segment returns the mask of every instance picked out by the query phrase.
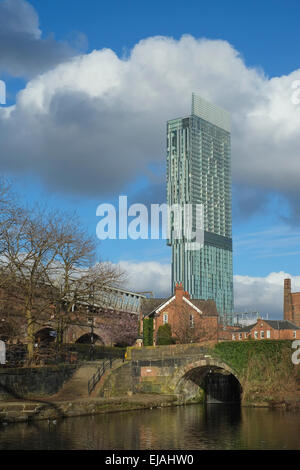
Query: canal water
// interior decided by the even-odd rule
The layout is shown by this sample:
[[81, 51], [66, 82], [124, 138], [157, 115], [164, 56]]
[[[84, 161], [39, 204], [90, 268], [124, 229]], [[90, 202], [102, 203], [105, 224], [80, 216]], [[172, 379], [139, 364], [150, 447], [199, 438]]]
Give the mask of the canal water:
[[206, 406], [198, 405], [191, 405], [178, 407], [113, 413], [93, 416], [70, 418], [56, 422], [40, 421], [29, 424], [18, 424], [0, 425], [0, 450], [34, 449], [43, 450], [50, 449], [63, 450], [79, 449], [132, 450], [147, 449], [162, 450], [245, 449], [300, 449], [300, 412], [292, 412], [262, 408], [241, 408], [236, 405], [211, 404]]

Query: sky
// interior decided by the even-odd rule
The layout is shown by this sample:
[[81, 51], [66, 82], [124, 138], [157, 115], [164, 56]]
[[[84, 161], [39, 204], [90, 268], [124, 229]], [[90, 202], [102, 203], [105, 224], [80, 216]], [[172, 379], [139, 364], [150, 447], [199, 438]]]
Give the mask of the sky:
[[[192, 92], [197, 92], [206, 99], [228, 110], [232, 118], [232, 187], [235, 312], [258, 311], [272, 318], [282, 318], [283, 279], [291, 276], [293, 290], [300, 290], [300, 209], [299, 198], [300, 100], [294, 100], [300, 78], [299, 2], [274, 0], [237, 2], [232, 0], [208, 2], [197, 0], [178, 1], [84, 0], [0, 0], [0, 79], [6, 82], [6, 105], [0, 106], [0, 172], [13, 178], [15, 187], [27, 205], [43, 200], [51, 207], [77, 211], [88, 230], [95, 236], [98, 219], [95, 212], [99, 204], [110, 203], [117, 207], [119, 195], [128, 195], [128, 204], [165, 202], [166, 120], [190, 114]], [[121, 265], [128, 272], [127, 287], [137, 291], [153, 291], [156, 296], [170, 295], [170, 249], [163, 240], [103, 240], [98, 243], [99, 258]]]

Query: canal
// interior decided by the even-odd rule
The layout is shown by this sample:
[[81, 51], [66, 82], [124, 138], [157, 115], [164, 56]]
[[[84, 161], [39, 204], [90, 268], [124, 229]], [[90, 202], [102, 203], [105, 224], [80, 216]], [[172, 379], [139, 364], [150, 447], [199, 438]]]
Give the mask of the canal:
[[265, 408], [242, 408], [237, 405], [209, 404], [205, 406], [196, 405], [127, 412], [109, 413], [100, 415], [72, 418], [54, 422], [38, 421], [31, 423], [0, 425], [0, 450], [21, 450], [30, 449], [45, 450], [50, 449], [61, 450], [82, 449], [131, 450], [146, 449], [165, 450], [178, 449], [182, 450], [223, 449], [300, 449], [300, 412], [290, 412], [282, 410], [273, 410]]

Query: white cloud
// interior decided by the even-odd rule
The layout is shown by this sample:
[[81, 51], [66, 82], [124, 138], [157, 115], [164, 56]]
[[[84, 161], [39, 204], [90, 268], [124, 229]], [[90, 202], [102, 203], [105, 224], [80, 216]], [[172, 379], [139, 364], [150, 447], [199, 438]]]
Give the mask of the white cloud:
[[155, 297], [167, 297], [171, 294], [170, 290], [171, 282], [171, 269], [169, 264], [163, 264], [156, 262], [143, 262], [121, 261], [118, 264], [123, 271], [127, 274], [126, 287], [127, 288], [136, 292], [152, 291]]
[[269, 314], [269, 319], [283, 319], [283, 286], [285, 278], [292, 278], [292, 291], [300, 291], [300, 276], [292, 276], [289, 274], [282, 271], [279, 272], [273, 272], [264, 277], [256, 277], [236, 275], [234, 277], [234, 285], [235, 311], [242, 313], [245, 311], [257, 311], [263, 314]]
[[16, 106], [9, 112], [0, 109], [0, 128], [2, 169], [14, 169], [36, 171], [47, 184], [59, 190], [98, 195], [123, 191], [126, 184], [147, 171], [150, 163], [165, 163], [165, 126], [167, 119], [190, 114], [191, 92], [197, 91], [205, 98], [229, 110], [232, 115], [232, 169], [234, 181], [245, 185], [262, 187], [286, 193], [299, 191], [300, 107], [292, 103], [292, 82], [300, 77], [300, 69], [288, 75], [269, 79], [259, 70], [247, 67], [237, 51], [227, 41], [199, 39], [185, 35], [180, 40], [164, 37], [153, 37], [140, 41], [126, 58], [120, 58], [110, 49], [97, 50], [76, 57], [31, 80], [18, 96]]

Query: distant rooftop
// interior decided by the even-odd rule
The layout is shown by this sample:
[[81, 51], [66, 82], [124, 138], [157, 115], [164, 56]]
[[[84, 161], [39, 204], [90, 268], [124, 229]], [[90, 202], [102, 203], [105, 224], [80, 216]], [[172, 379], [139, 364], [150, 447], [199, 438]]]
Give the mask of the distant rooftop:
[[[297, 326], [291, 322], [286, 320], [262, 320], [266, 323], [272, 328], [276, 330], [300, 330], [300, 327]], [[255, 324], [252, 324], [242, 328], [238, 330], [235, 331], [237, 332], [250, 332], [254, 326], [255, 327], [261, 320], [260, 318]]]

